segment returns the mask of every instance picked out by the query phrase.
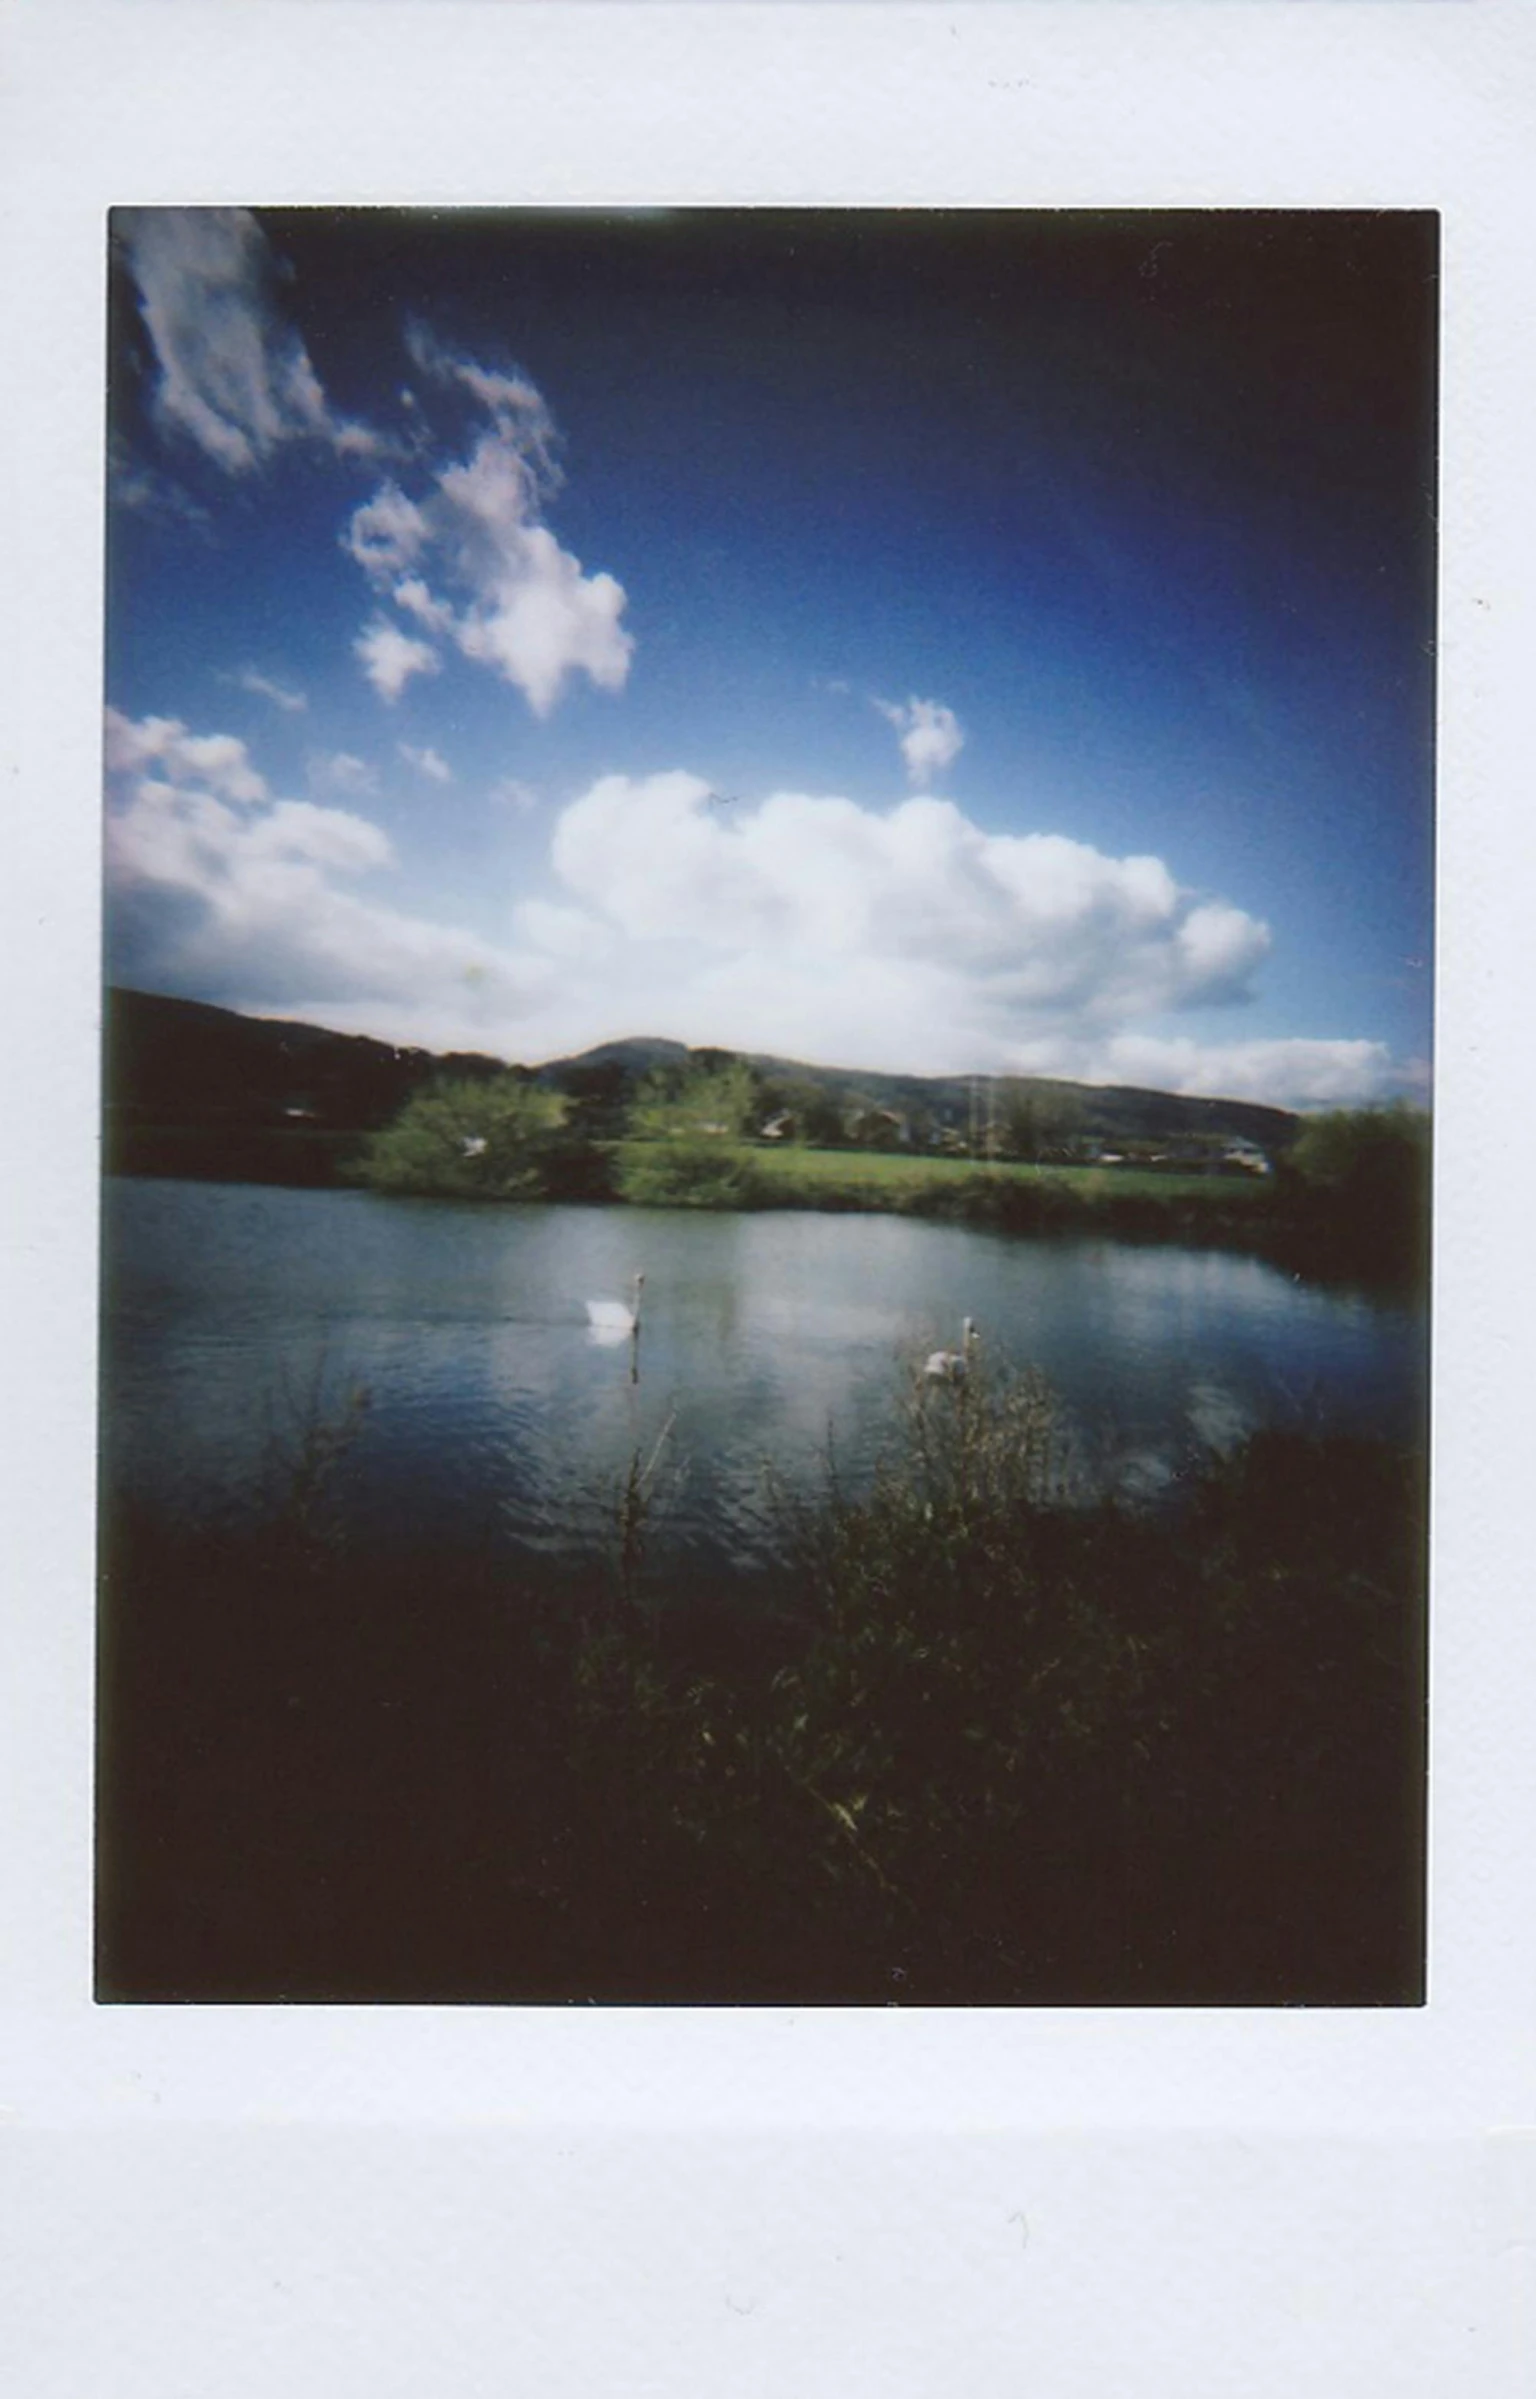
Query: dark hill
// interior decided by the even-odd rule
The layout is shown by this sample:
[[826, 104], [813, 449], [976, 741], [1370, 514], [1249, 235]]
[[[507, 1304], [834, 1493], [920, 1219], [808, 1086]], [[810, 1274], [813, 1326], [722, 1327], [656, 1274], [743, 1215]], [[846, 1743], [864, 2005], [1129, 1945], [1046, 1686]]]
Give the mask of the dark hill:
[[[1077, 1135], [1109, 1143], [1244, 1139], [1271, 1153], [1289, 1147], [1299, 1122], [1290, 1112], [1256, 1103], [1185, 1096], [1133, 1087], [1083, 1085], [1051, 1078], [927, 1077], [812, 1065], [763, 1053], [746, 1053], [747, 1060], [767, 1086], [815, 1088], [844, 1108], [877, 1108], [963, 1133], [975, 1114], [984, 1127], [988, 1112], [1006, 1090], [1020, 1091], [1035, 1100], [1047, 1114], [1070, 1114]], [[594, 1069], [620, 1070], [629, 1078], [700, 1055], [674, 1042], [653, 1038], [610, 1042], [577, 1056], [551, 1061], [539, 1069], [540, 1078], [566, 1089]]]
[[107, 1171], [195, 1175], [215, 1179], [329, 1184], [360, 1135], [389, 1123], [415, 1089], [435, 1074], [490, 1075], [504, 1071], [502, 1060], [471, 1054], [446, 1057], [308, 1025], [249, 1017], [204, 1003], [116, 988], [106, 994], [103, 1051]]
[[[390, 1122], [414, 1090], [436, 1075], [487, 1076], [508, 1070], [503, 1061], [478, 1053], [437, 1054], [308, 1025], [251, 1017], [200, 1002], [115, 988], [107, 993], [103, 1042], [108, 1171], [184, 1174], [243, 1180], [329, 1183], [360, 1136]], [[817, 1066], [756, 1054], [750, 1060], [770, 1094], [816, 1091], [844, 1110], [887, 1110], [907, 1123], [963, 1135], [1011, 1093], [1055, 1117], [1068, 1112], [1075, 1137], [1112, 1145], [1244, 1139], [1272, 1153], [1290, 1146], [1298, 1121], [1284, 1111], [1239, 1101], [1199, 1099], [1132, 1088], [1084, 1086], [1041, 1078], [921, 1077]], [[660, 1037], [613, 1041], [539, 1067], [538, 1076], [590, 1105], [593, 1128], [617, 1130], [630, 1086], [651, 1070], [684, 1065], [694, 1052]]]

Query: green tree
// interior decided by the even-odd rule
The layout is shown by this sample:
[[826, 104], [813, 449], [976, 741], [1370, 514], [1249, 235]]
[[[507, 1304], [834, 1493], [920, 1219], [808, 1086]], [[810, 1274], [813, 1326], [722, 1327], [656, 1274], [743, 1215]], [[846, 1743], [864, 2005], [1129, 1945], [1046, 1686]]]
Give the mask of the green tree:
[[428, 1085], [409, 1100], [392, 1125], [370, 1139], [361, 1162], [361, 1178], [374, 1190], [387, 1193], [530, 1200], [545, 1195], [569, 1106], [564, 1096], [511, 1073], [486, 1080], [445, 1080]]
[[741, 1140], [755, 1120], [759, 1104], [757, 1077], [744, 1061], [711, 1052], [711, 1063], [693, 1064], [681, 1071], [660, 1069], [645, 1078], [638, 1089], [629, 1120], [630, 1134], [646, 1140], [693, 1141]]
[[722, 1052], [706, 1052], [682, 1069], [661, 1069], [644, 1078], [628, 1118], [632, 1144], [620, 1152], [616, 1180], [621, 1197], [636, 1203], [728, 1208], [752, 1204], [757, 1188], [755, 1169], [739, 1145], [761, 1112], [758, 1079], [744, 1061]]
[[1010, 1079], [1000, 1087], [993, 1116], [996, 1154], [1030, 1163], [1068, 1148], [1080, 1133], [1084, 1111], [1079, 1095], [1069, 1088], [1044, 1082]]
[[1406, 1275], [1421, 1282], [1428, 1270], [1430, 1215], [1430, 1122], [1422, 1111], [1400, 1104], [1383, 1108], [1333, 1111], [1306, 1119], [1280, 1168], [1280, 1195], [1300, 1236], [1326, 1265], [1372, 1277]]
[[1310, 1185], [1362, 1202], [1421, 1184], [1427, 1176], [1429, 1156], [1429, 1118], [1422, 1112], [1400, 1103], [1385, 1107], [1331, 1111], [1306, 1118], [1289, 1153], [1288, 1165]]
[[783, 1112], [793, 1119], [792, 1141], [795, 1146], [836, 1147], [844, 1141], [844, 1119], [842, 1107], [833, 1092], [810, 1080], [777, 1078], [760, 1086], [760, 1106], [764, 1118]]

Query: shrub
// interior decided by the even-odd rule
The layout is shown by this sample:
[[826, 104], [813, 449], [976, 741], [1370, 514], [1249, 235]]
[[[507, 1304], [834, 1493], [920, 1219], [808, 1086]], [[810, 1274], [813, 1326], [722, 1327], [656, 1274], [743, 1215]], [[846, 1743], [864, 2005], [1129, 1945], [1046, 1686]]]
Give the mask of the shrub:
[[491, 1080], [447, 1080], [435, 1082], [413, 1096], [391, 1126], [370, 1138], [360, 1161], [359, 1176], [370, 1188], [384, 1193], [523, 1200], [544, 1197], [561, 1173], [569, 1174], [569, 1143], [559, 1140], [569, 1105], [562, 1096], [509, 1073]]
[[1423, 1112], [1399, 1105], [1385, 1108], [1331, 1112], [1306, 1120], [1282, 1168], [1280, 1196], [1290, 1238], [1301, 1262], [1321, 1268], [1422, 1281], [1428, 1269], [1430, 1207], [1430, 1122]]
[[749, 1208], [764, 1202], [764, 1179], [742, 1152], [707, 1136], [695, 1139], [672, 1139], [633, 1144], [620, 1153], [616, 1177], [619, 1197], [634, 1204], [719, 1209]]

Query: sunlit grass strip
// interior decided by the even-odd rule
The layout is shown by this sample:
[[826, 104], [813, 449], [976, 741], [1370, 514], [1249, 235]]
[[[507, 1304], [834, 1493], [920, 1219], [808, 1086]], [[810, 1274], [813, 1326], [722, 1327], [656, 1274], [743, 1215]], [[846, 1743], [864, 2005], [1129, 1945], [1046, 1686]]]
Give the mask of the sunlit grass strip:
[[[803, 1189], [812, 1205], [832, 1191], [844, 1192], [864, 1204], [879, 1207], [912, 1195], [951, 1190], [970, 1177], [985, 1176], [1028, 1186], [1054, 1186], [1088, 1202], [1128, 1198], [1230, 1205], [1263, 1204], [1268, 1188], [1259, 1177], [1188, 1175], [1116, 1167], [1048, 1165], [911, 1155], [897, 1152], [856, 1152], [722, 1142], [717, 1145], [721, 1162], [754, 1174], [781, 1204], [786, 1194]], [[618, 1143], [615, 1155], [622, 1165], [645, 1157], [652, 1145], [637, 1140]]]

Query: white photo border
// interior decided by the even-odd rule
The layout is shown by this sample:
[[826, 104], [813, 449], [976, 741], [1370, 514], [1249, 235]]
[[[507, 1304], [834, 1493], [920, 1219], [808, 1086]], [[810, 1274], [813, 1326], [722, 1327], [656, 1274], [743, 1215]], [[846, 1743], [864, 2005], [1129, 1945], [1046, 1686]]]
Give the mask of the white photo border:
[[[6, 1833], [0, 1851], [0, 2101], [28, 2122], [111, 2144], [138, 2123], [242, 2127], [587, 2128], [596, 2133], [1032, 2133], [1114, 2140], [1364, 2141], [1395, 2157], [1536, 2122], [1536, 1917], [1528, 1862], [1536, 1842], [1536, 1613], [1526, 1603], [1525, 1369], [1534, 1279], [1522, 1273], [1531, 1115], [1523, 1090], [1534, 813], [1525, 795], [1525, 698], [1536, 653], [1536, 367], [1527, 294], [1536, 217], [1536, 25], [1520, 0], [1038, 0], [1038, 4], [653, 5], [651, 0], [53, 0], [12, 0], [1, 121], [0, 265], [15, 337], [0, 408], [16, 535], [1, 605], [14, 696], [0, 742], [9, 793], [4, 958], [13, 1240], [2, 1267], [12, 1331], [3, 1444], [14, 1670], [0, 1695]], [[107, 209], [133, 201], [565, 206], [730, 204], [1432, 208], [1442, 216], [1443, 315], [1430, 2002], [1421, 2010], [738, 2010], [97, 2008], [90, 1989], [103, 383]]]

